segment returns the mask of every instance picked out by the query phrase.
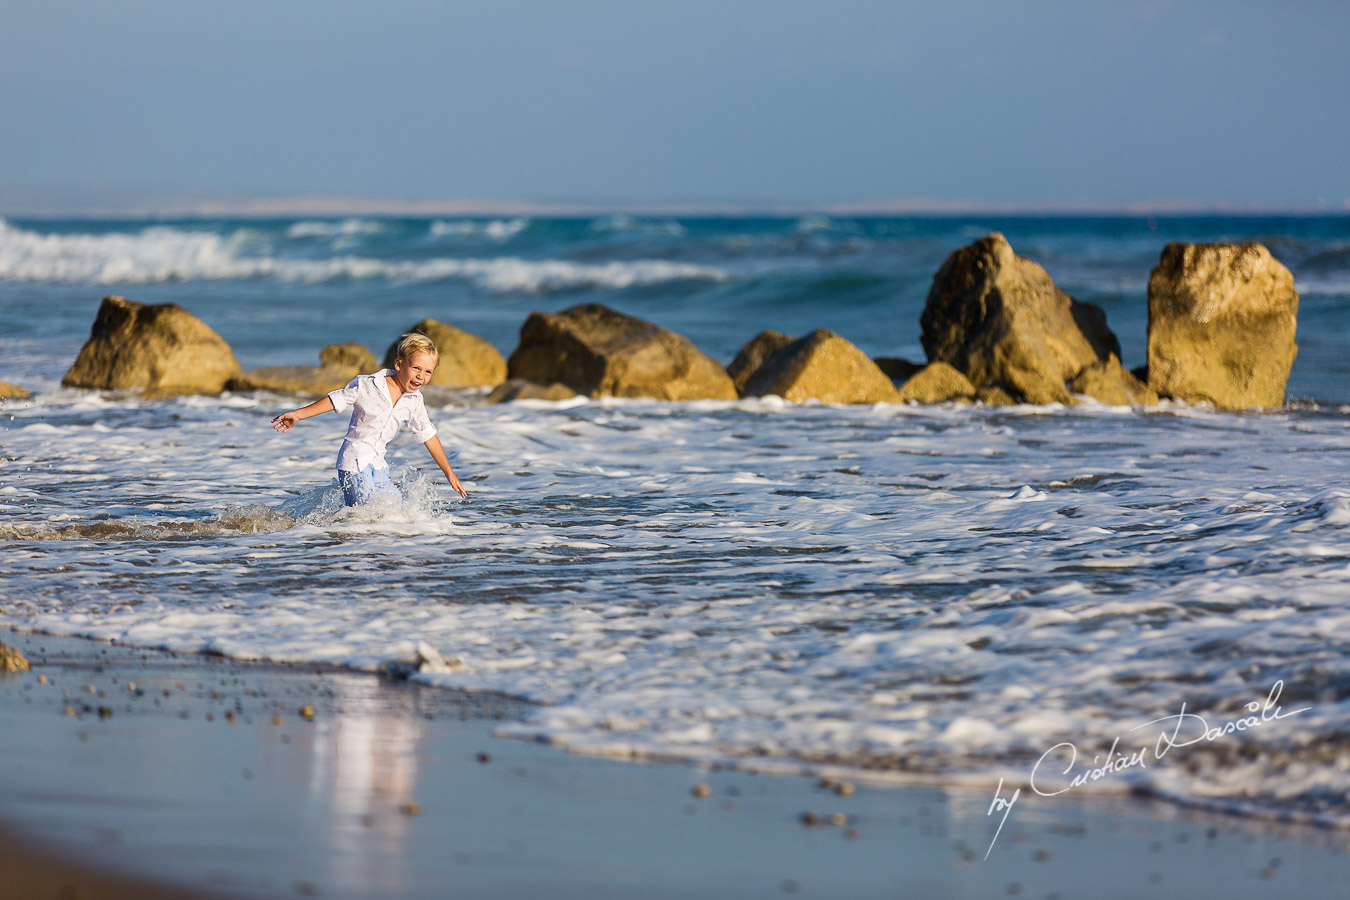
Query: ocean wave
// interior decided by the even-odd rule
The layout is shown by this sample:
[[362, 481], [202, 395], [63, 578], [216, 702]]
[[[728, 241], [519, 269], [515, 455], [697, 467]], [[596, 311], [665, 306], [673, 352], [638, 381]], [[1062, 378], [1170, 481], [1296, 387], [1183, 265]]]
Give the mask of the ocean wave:
[[201, 280], [239, 280], [272, 279], [292, 283], [321, 283], [344, 280], [382, 279], [405, 284], [465, 279], [488, 291], [503, 293], [539, 293], [586, 288], [618, 289], [681, 280], [723, 281], [729, 276], [723, 269], [662, 260], [634, 260], [590, 264], [556, 259], [530, 260], [516, 257], [410, 260], [386, 260], [356, 255], [311, 259], [249, 253], [258, 243], [243, 231], [226, 236], [211, 231], [155, 226], [138, 231], [103, 234], [44, 234], [0, 222], [0, 281], [116, 285]]
[[601, 233], [636, 233], [646, 235], [657, 235], [679, 237], [687, 234], [687, 229], [675, 220], [659, 220], [641, 219], [627, 215], [614, 215], [593, 220], [590, 226], [591, 231]]
[[494, 241], [505, 242], [525, 230], [530, 224], [530, 220], [525, 218], [486, 221], [472, 220], [439, 220], [432, 223], [427, 233], [432, 238], [455, 237], [485, 237]]
[[296, 222], [287, 229], [286, 236], [293, 239], [298, 238], [318, 237], [325, 238], [343, 237], [347, 238], [378, 233], [387, 229], [386, 223], [367, 219], [350, 218], [339, 221], [323, 220], [308, 220]]

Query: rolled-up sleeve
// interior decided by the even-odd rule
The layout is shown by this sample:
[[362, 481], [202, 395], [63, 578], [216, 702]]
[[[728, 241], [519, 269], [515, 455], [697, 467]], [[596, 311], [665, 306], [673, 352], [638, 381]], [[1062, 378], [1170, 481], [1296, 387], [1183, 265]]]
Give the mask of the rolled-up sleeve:
[[424, 406], [419, 395], [417, 404], [411, 409], [408, 424], [418, 441], [424, 443], [437, 435], [436, 429], [429, 419]]
[[343, 389], [331, 392], [327, 395], [332, 401], [335, 413], [342, 413], [353, 406], [359, 394], [359, 385], [360, 377], [353, 378]]

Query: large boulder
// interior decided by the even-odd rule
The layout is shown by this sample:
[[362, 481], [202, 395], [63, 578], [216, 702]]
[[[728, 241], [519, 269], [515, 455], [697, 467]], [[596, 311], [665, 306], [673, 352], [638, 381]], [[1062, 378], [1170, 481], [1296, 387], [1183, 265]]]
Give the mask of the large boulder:
[[1002, 234], [994, 233], [954, 252], [936, 273], [921, 319], [923, 345], [930, 362], [946, 362], [967, 376], [977, 390], [996, 387], [1001, 391], [987, 393], [992, 397], [1013, 396], [1029, 403], [1074, 402], [1065, 385], [1078, 372], [1120, 350], [1118, 341], [1106, 326], [1104, 313], [1098, 307], [1076, 301], [1056, 286], [1046, 271], [1034, 262], [1017, 256]]
[[897, 399], [903, 402], [915, 402], [925, 404], [930, 404], [953, 400], [968, 400], [974, 397], [976, 389], [967, 378], [952, 366], [942, 362], [934, 362], [924, 367], [910, 377], [899, 390]]
[[292, 366], [266, 367], [249, 370], [227, 382], [228, 389], [241, 392], [262, 390], [276, 393], [310, 397], [319, 397], [342, 388], [358, 375], [378, 371], [379, 367], [372, 352], [359, 344], [348, 343], [324, 347], [319, 354], [321, 365], [317, 367]]
[[793, 342], [793, 338], [785, 333], [770, 329], [761, 332], [742, 346], [734, 360], [727, 367], [727, 373], [732, 380], [738, 394], [744, 396], [745, 384], [769, 356], [783, 347]]
[[[443, 322], [429, 318], [421, 321], [409, 329], [409, 333], [420, 333], [430, 338], [436, 346], [439, 356], [438, 363], [430, 381], [432, 385], [452, 387], [493, 387], [505, 381], [507, 376], [507, 364], [501, 353], [489, 342], [478, 336]], [[396, 339], [387, 350], [384, 362], [386, 368], [393, 368], [398, 341]]]
[[576, 392], [564, 385], [556, 382], [548, 385], [541, 385], [521, 379], [508, 379], [491, 391], [487, 399], [491, 403], [502, 403], [520, 400], [533, 400], [558, 401], [570, 399], [578, 396]]
[[0, 399], [23, 399], [31, 396], [30, 392], [23, 388], [6, 382], [0, 381]]
[[89, 335], [71, 369], [65, 375], [61, 384], [70, 387], [143, 390], [159, 396], [219, 393], [230, 379], [239, 376], [242, 370], [229, 345], [206, 324], [176, 304], [145, 305], [118, 296], [104, 296]]
[[1118, 406], [1137, 405], [1150, 406], [1157, 405], [1159, 397], [1149, 386], [1123, 367], [1114, 353], [1107, 360], [1095, 363], [1078, 373], [1069, 383], [1069, 388], [1073, 393], [1088, 396], [1106, 405]]
[[1295, 334], [1299, 299], [1291, 273], [1262, 244], [1171, 244], [1164, 247], [1159, 264], [1153, 269], [1148, 286], [1148, 384], [1158, 394], [1188, 401], [1207, 401], [1223, 409], [1281, 406], [1287, 380], [1297, 349]]
[[800, 402], [812, 399], [832, 403], [869, 403], [897, 401], [898, 395], [889, 377], [860, 349], [835, 333], [822, 328], [779, 349], [769, 356], [747, 381], [744, 394], [748, 396], [778, 395], [789, 401]]
[[600, 304], [584, 304], [556, 314], [533, 312], [522, 326], [519, 345], [508, 360], [509, 376], [541, 384], [560, 383], [579, 393], [591, 396], [643, 397], [663, 400], [736, 399], [738, 394], [730, 377], [719, 363], [699, 351], [689, 339], [651, 323], [618, 312]]

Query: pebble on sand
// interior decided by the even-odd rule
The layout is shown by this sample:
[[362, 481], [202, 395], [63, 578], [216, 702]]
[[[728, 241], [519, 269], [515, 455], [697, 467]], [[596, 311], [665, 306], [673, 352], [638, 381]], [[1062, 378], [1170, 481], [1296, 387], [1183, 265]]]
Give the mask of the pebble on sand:
[[315, 717], [316, 712], [314, 707], [309, 705], [300, 707], [299, 711], [299, 715], [307, 721], [313, 721]]
[[708, 797], [712, 794], [712, 790], [710, 786], [706, 784], [697, 784], [691, 788], [691, 794], [697, 798], [704, 798]]

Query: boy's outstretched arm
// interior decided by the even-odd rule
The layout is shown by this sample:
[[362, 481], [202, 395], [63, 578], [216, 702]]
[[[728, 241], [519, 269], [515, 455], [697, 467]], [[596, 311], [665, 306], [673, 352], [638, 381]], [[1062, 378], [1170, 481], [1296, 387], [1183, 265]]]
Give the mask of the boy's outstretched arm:
[[434, 436], [423, 444], [445, 475], [453, 489], [463, 498], [467, 498], [467, 494], [449, 463], [439, 438]]
[[279, 415], [272, 420], [273, 427], [277, 431], [283, 433], [295, 425], [298, 421], [334, 410], [334, 406], [331, 397], [325, 396], [306, 406]]

